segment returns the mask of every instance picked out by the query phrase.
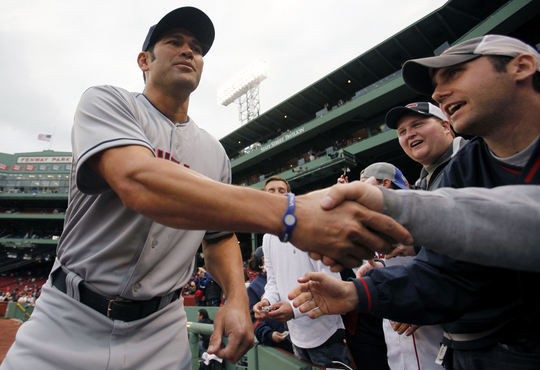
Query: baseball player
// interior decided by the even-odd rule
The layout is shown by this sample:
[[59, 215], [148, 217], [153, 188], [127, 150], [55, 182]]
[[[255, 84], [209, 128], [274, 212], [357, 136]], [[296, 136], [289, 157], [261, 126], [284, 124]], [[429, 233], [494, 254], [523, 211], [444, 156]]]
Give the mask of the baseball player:
[[[191, 356], [187, 340], [186, 317], [180, 292], [194, 270], [194, 256], [201, 242], [208, 270], [224, 290], [228, 300], [216, 316], [208, 352], [235, 363], [254, 343], [238, 242], [234, 234], [220, 230], [269, 232], [294, 241], [297, 246], [319, 252], [325, 251], [338, 260], [358, 261], [367, 253], [370, 243], [379, 249], [390, 247], [389, 242], [364, 227], [381, 219], [351, 202], [332, 212], [323, 211], [319, 204], [325, 192], [309, 194], [295, 199], [230, 185], [231, 171], [229, 160], [219, 142], [195, 124], [188, 114], [190, 94], [198, 87], [203, 67], [203, 59], [214, 41], [214, 27], [207, 15], [192, 6], [171, 11], [149, 30], [137, 60], [146, 83], [144, 93], [134, 93], [112, 86], [93, 87], [84, 92], [76, 111], [72, 134], [73, 166], [64, 231], [59, 242], [56, 261], [31, 318], [20, 329], [16, 340], [2, 364], [2, 369], [185, 369], [190, 367]], [[385, 233], [399, 242], [410, 241], [410, 234], [403, 228], [386, 217], [392, 230]], [[228, 337], [227, 345], [222, 340], [223, 335]]]

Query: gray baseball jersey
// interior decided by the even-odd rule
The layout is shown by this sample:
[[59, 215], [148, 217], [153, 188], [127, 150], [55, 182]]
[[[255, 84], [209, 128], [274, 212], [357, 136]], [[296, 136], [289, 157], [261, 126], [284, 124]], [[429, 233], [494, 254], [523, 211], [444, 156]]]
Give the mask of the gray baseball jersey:
[[109, 86], [89, 88], [83, 95], [76, 113], [72, 137], [74, 163], [72, 169], [68, 208], [63, 233], [59, 243], [54, 270], [61, 264], [70, 271], [66, 280], [68, 295], [51, 286], [50, 280], [45, 284], [32, 316], [19, 330], [16, 339], [0, 368], [5, 369], [73, 369], [77, 368], [128, 369], [190, 369], [190, 352], [187, 339], [186, 318], [181, 299], [144, 318], [130, 322], [114, 321], [77, 301], [77, 285], [82, 278], [96, 291], [104, 295], [143, 300], [156, 296], [163, 296], [183, 286], [188, 280], [193, 269], [194, 256], [203, 238], [217, 237], [223, 233], [198, 230], [180, 230], [164, 226], [125, 207], [106, 182], [92, 171], [86, 162], [92, 155], [109, 148], [128, 145], [146, 146], [155, 156], [190, 168], [215, 180], [229, 183], [231, 176], [230, 163], [220, 143], [205, 131], [197, 127], [191, 119], [183, 123], [173, 123], [149, 102], [144, 95]]
[[230, 183], [231, 175], [230, 163], [221, 144], [205, 131], [201, 129], [190, 119], [184, 123], [175, 124], [158, 110], [142, 93], [131, 93], [117, 87], [103, 86], [91, 88], [85, 92], [79, 104], [72, 133], [73, 153], [73, 165], [69, 198], [64, 230], [58, 246], [57, 257], [66, 268], [82, 277], [95, 290], [106, 295], [142, 300], [164, 295], [184, 285], [188, 280], [193, 269], [194, 256], [205, 234], [203, 230], [179, 230], [162, 225], [124, 207], [120, 199], [109, 187], [103, 179], [95, 174], [87, 164], [88, 157], [109, 148], [127, 145], [141, 145], [151, 150], [156, 156], [190, 168], [214, 180]]

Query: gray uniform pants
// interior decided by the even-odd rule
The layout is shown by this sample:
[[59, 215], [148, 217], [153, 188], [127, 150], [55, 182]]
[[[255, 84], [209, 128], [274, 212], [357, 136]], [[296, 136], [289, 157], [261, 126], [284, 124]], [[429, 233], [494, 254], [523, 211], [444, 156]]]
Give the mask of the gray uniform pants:
[[74, 369], [146, 369], [150, 370], [165, 369], [191, 369], [191, 354], [187, 337], [186, 316], [183, 306], [183, 299], [178, 300], [149, 316], [132, 322], [114, 321], [52, 287], [50, 280], [42, 288], [42, 293], [29, 320], [20, 327], [15, 341], [2, 364], [0, 370], [14, 370], [37, 369], [43, 370]]

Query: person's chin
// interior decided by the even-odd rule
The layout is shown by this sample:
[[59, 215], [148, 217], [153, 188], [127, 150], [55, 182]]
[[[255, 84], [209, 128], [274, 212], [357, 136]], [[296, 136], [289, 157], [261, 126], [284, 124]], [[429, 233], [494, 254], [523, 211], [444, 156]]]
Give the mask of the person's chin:
[[426, 148], [423, 145], [425, 144], [420, 144], [423, 146], [421, 147], [411, 151], [411, 156], [415, 161], [420, 162], [421, 162], [422, 159], [425, 158], [428, 153], [427, 152]]
[[416, 162], [421, 164], [423, 165], [426, 163], [431, 163], [430, 158], [430, 153], [426, 152], [421, 152], [423, 153], [419, 153], [414, 157], [413, 158]]
[[183, 78], [177, 78], [175, 81], [176, 88], [185, 90], [194, 91], [197, 87], [199, 82], [191, 78], [181, 77]]

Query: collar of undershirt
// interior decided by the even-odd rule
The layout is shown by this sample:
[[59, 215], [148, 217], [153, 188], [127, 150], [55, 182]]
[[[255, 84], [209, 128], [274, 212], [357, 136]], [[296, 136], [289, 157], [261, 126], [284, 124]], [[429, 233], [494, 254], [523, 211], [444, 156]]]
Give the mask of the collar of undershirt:
[[496, 156], [490, 149], [489, 152], [494, 158], [503, 163], [509, 165], [519, 167], [524, 167], [533, 153], [536, 146], [540, 140], [540, 136], [538, 136], [532, 143], [523, 150], [509, 157], [503, 158]]

